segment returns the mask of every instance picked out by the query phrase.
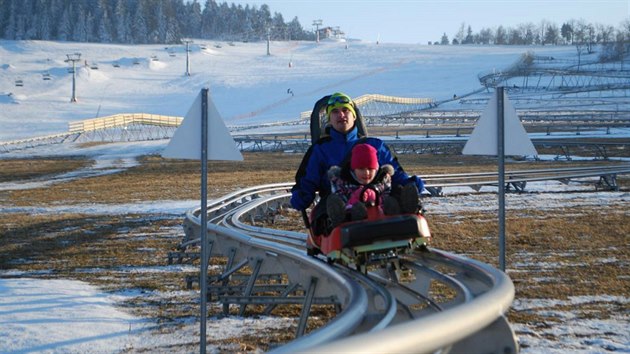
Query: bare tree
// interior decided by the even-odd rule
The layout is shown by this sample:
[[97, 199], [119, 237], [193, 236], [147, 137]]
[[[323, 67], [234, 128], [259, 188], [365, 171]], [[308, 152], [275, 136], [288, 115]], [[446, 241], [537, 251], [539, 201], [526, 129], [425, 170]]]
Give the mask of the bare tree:
[[576, 48], [578, 59], [578, 63], [577, 70], [579, 71], [581, 63], [581, 57], [584, 52], [587, 48], [587, 44], [588, 24], [583, 20], [579, 20], [581, 21], [576, 22], [574, 27], [573, 38], [573, 43]]
[[454, 39], [455, 41], [456, 39], [457, 43], [461, 44], [464, 42], [465, 36], [465, 24], [466, 23], [462, 22], [461, 26]]
[[540, 33], [539, 34], [541, 40], [541, 44], [544, 45], [546, 44], [546, 39], [547, 29], [550, 25], [550, 24], [546, 19], [542, 19], [540, 23], [539, 28]]
[[494, 42], [494, 38], [492, 29], [486, 28], [482, 28], [482, 29], [477, 37], [476, 43], [483, 44], [490, 44]]
[[508, 34], [506, 30], [503, 26], [499, 26], [496, 31], [495, 40], [495, 44], [502, 45], [508, 44]]
[[597, 24], [596, 27], [597, 38], [596, 39], [597, 43], [605, 44], [610, 42], [614, 40], [614, 34], [615, 30], [613, 26], [607, 25]]

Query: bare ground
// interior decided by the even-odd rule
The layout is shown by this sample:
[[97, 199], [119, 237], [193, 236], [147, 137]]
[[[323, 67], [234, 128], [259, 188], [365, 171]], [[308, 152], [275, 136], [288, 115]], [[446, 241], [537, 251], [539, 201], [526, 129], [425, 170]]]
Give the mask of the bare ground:
[[[112, 215], [0, 213], [0, 270], [18, 271], [30, 277], [48, 277], [83, 280], [109, 291], [139, 289], [148, 293], [186, 290], [184, 276], [194, 270], [153, 273], [132, 271], [144, 267], [165, 267], [168, 253], [176, 247], [183, 234], [180, 224], [183, 218], [164, 215]], [[557, 209], [552, 211], [525, 210], [507, 215], [509, 274], [516, 286], [516, 299], [567, 299], [572, 296], [596, 296], [601, 295], [627, 297], [629, 289], [630, 229], [628, 205], [618, 207]], [[152, 200], [197, 200], [199, 192], [199, 165], [193, 162], [164, 160], [153, 155], [141, 158], [141, 164], [121, 173], [72, 181], [43, 188], [0, 191], [0, 205], [15, 206], [69, 205], [88, 203], [125, 203]], [[209, 166], [209, 198], [214, 198], [244, 187], [292, 180], [302, 155], [272, 153], [245, 153], [245, 162], [212, 162]], [[445, 216], [428, 216], [434, 235], [433, 247], [464, 255], [497, 266], [496, 215], [478, 212], [461, 215], [456, 222]], [[512, 310], [507, 314], [512, 323], [525, 325], [534, 331], [547, 328], [562, 320], [553, 315], [553, 311], [571, 310], [578, 319], [607, 319], [630, 311], [628, 302], [601, 302], [595, 300], [575, 308], [562, 305], [544, 311]], [[182, 321], [197, 317], [198, 306], [194, 293], [175, 298], [157, 299], [150, 297], [125, 304], [130, 312], [157, 320], [164, 331], [175, 330]], [[495, 160], [460, 156], [400, 155], [400, 159], [406, 170], [421, 174], [491, 171], [496, 170]], [[90, 162], [78, 157], [69, 159], [36, 159], [0, 160], [0, 182], [39, 179], [86, 165]], [[293, 338], [290, 333], [260, 333], [243, 337], [217, 341], [216, 345], [245, 352], [269, 348], [269, 343], [280, 343]], [[554, 166], [576, 166], [568, 161], [508, 164], [508, 169], [547, 168]], [[303, 230], [298, 213], [288, 212], [291, 222], [286, 228]], [[323, 308], [318, 320], [309, 321], [310, 329], [319, 326], [331, 312]], [[287, 308], [276, 314], [284, 316], [296, 315], [299, 309]], [[622, 190], [630, 190], [628, 179], [619, 179]], [[547, 334], [549, 342], [562, 340]], [[220, 312], [220, 307], [212, 307], [210, 311]], [[193, 337], [189, 346], [198, 344]]]

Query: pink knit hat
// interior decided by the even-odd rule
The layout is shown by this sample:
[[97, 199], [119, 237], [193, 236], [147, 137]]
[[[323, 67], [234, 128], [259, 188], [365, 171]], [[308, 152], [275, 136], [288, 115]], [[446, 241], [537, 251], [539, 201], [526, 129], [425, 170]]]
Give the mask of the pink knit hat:
[[352, 149], [351, 164], [351, 169], [365, 168], [378, 169], [379, 167], [376, 149], [368, 144], [358, 144]]

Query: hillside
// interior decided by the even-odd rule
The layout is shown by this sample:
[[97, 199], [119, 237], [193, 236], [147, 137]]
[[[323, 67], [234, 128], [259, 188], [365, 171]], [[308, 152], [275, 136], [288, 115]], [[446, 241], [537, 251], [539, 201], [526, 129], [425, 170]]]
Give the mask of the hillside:
[[[575, 56], [573, 47], [473, 46], [433, 46], [345, 42], [271, 42], [268, 56], [266, 43], [196, 42], [191, 44], [189, 71], [191, 75], [186, 77], [186, 54], [184, 46], [142, 45], [111, 45], [86, 43], [2, 40], [0, 44], [0, 123], [4, 127], [0, 133], [0, 141], [57, 133], [66, 131], [68, 122], [120, 113], [146, 113], [183, 116], [201, 88], [209, 86], [214, 102], [228, 125], [296, 120], [301, 112], [309, 110], [318, 98], [335, 91], [342, 91], [352, 96], [374, 93], [393, 96], [430, 98], [439, 101], [462, 95], [483, 88], [478, 79], [478, 74], [510, 67], [527, 51], [558, 58], [571, 58]], [[76, 103], [72, 103], [72, 77], [66, 55], [81, 53], [76, 72]]]

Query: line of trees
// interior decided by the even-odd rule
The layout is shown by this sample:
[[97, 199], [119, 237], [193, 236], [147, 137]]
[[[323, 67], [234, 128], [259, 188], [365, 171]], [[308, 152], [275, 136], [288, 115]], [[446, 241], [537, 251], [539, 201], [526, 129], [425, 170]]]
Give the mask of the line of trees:
[[603, 62], [624, 60], [630, 52], [630, 17], [620, 24], [618, 28], [608, 25], [592, 24], [582, 20], [571, 20], [564, 23], [559, 27], [554, 23], [544, 20], [537, 26], [532, 23], [521, 24], [514, 28], [500, 26], [495, 30], [483, 27], [478, 33], [473, 32], [472, 28], [463, 22], [451, 42], [445, 32], [440, 40], [429, 44], [440, 45], [465, 45], [469, 44], [498, 45], [575, 45], [579, 60], [583, 54], [592, 54], [596, 45], [600, 45], [599, 61]]
[[[273, 40], [316, 40], [313, 31], [304, 30], [297, 17], [287, 23], [278, 12], [272, 14], [268, 5], [255, 6], [218, 3], [214, 0], [205, 0], [202, 8], [199, 0], [0, 0], [0, 38], [15, 40], [51, 40], [135, 44], [179, 44], [183, 38], [194, 38], [237, 41], [255, 41], [269, 38]], [[579, 53], [592, 53], [594, 45], [601, 44], [607, 60], [622, 57], [630, 51], [630, 17], [617, 28], [609, 25], [592, 24], [582, 20], [570, 20], [559, 26], [552, 22], [543, 19], [538, 26], [532, 23], [521, 24], [515, 27], [482, 28], [479, 32], [473, 32], [471, 26], [463, 23], [451, 41], [445, 32], [441, 39], [430, 44], [557, 45], [575, 45]]]
[[279, 12], [272, 15], [268, 5], [264, 4], [259, 8], [218, 2], [211, 0], [206, 0], [203, 7], [197, 0], [190, 1], [178, 0], [0, 0], [0, 36], [5, 39], [18, 40], [55, 40], [68, 41], [137, 44], [179, 43], [182, 38], [195, 38], [223, 40], [253, 41], [270, 38], [274, 40], [315, 40], [314, 32], [304, 30], [296, 17], [287, 23]]
[[515, 27], [509, 27], [499, 26], [495, 29], [483, 28], [478, 32], [473, 32], [471, 26], [463, 22], [451, 42], [445, 32], [440, 40], [429, 44], [453, 45], [462, 44], [472, 44], [521, 45], [574, 45], [578, 43], [585, 43], [589, 45], [601, 44], [630, 39], [630, 18], [622, 22], [618, 28], [609, 25], [594, 24], [581, 20], [571, 20], [564, 23], [560, 26], [552, 22], [543, 19], [538, 26], [532, 23], [519, 24]]

